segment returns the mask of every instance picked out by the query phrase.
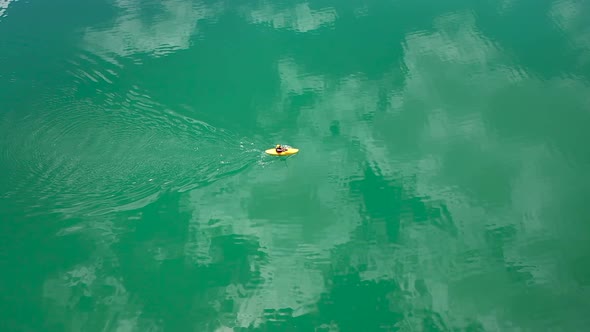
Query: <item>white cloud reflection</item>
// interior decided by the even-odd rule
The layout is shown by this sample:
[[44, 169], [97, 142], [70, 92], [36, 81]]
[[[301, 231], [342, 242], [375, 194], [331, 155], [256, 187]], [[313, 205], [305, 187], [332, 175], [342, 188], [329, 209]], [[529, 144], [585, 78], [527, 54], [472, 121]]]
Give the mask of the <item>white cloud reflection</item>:
[[[320, 145], [309, 144], [309, 137], [322, 137], [329, 133], [329, 126], [335, 120], [347, 124], [355, 123], [359, 109], [364, 110], [363, 105], [374, 105], [377, 94], [376, 86], [370, 88], [360, 79], [351, 77], [341, 81], [334, 90], [326, 91], [328, 84], [326, 77], [319, 75], [309, 75], [291, 59], [280, 59], [277, 64], [282, 88], [279, 104], [274, 110], [268, 110], [275, 115], [260, 114], [259, 121], [262, 126], [270, 126], [278, 119], [276, 112], [292, 96], [311, 91], [325, 96], [318, 104], [309, 109], [303, 110], [294, 127], [300, 130], [290, 139], [300, 145], [305, 145], [305, 161], [294, 168], [284, 168], [271, 164], [263, 169], [257, 168], [237, 179], [232, 179], [214, 184], [205, 191], [193, 191], [191, 200], [195, 205], [186, 252], [192, 263], [209, 264], [213, 261], [209, 251], [212, 238], [221, 234], [241, 234], [256, 239], [267, 256], [266, 261], [254, 265], [259, 270], [263, 281], [244, 298], [237, 298], [235, 318], [238, 326], [245, 327], [262, 323], [260, 314], [266, 310], [292, 309], [295, 317], [311, 312], [325, 290], [324, 267], [332, 260], [331, 251], [339, 245], [345, 244], [351, 240], [351, 234], [362, 220], [357, 206], [343, 203], [352, 199], [346, 184], [352, 176], [362, 177], [363, 167], [351, 166], [350, 157], [342, 148], [327, 152]], [[249, 206], [256, 205], [259, 198], [271, 197], [284, 181], [290, 182], [289, 192], [313, 196], [306, 208], [314, 209], [313, 220], [292, 220], [287, 216], [261, 216], [249, 211]], [[329, 168], [325, 168], [325, 158], [330, 158], [333, 162]], [[343, 135], [348, 135], [349, 131], [344, 124]], [[210, 220], [216, 220], [214, 226], [209, 226]]]
[[[222, 291], [235, 301], [233, 316], [223, 324], [243, 327], [261, 324], [261, 313], [266, 309], [293, 308], [295, 317], [310, 312], [325, 290], [323, 268], [337, 246], [351, 241], [353, 232], [362, 220], [358, 205], [342, 202], [359, 202], [346, 187], [351, 179], [363, 178], [363, 162], [369, 164], [386, 179], [417, 175], [414, 184], [417, 197], [429, 197], [429, 202], [445, 201], [461, 234], [458, 238], [440, 229], [401, 220], [399, 246], [391, 245], [385, 240], [359, 244], [350, 254], [351, 261], [366, 264], [366, 271], [361, 274], [362, 280], [395, 279], [408, 297], [419, 297], [416, 280], [424, 281], [431, 300], [412, 301], [406, 310], [415, 312], [403, 324], [422, 325], [422, 309], [429, 309], [440, 314], [444, 322], [453, 327], [470, 319], [478, 320], [486, 330], [499, 330], [510, 321], [487, 309], [496, 298], [490, 293], [506, 288], [506, 265], [525, 262], [531, 267], [529, 285], [547, 285], [559, 290], [561, 283], [554, 278], [557, 261], [547, 254], [532, 256], [526, 249], [555, 226], [542, 215], [553, 198], [549, 193], [556, 178], [548, 179], [539, 164], [567, 172], [566, 165], [550, 161], [554, 156], [546, 143], [497, 137], [487, 119], [483, 104], [502, 95], [503, 89], [533, 90], [540, 96], [551, 96], [551, 91], [566, 92], [580, 99], [590, 94], [590, 89], [578, 82], [562, 79], [542, 83], [513, 64], [477, 30], [474, 15], [468, 11], [441, 16], [435, 20], [435, 30], [407, 35], [404, 42], [405, 83], [402, 88], [388, 90], [390, 106], [383, 113], [376, 113], [383, 89], [394, 76], [404, 74], [397, 68], [380, 80], [370, 81], [358, 73], [335, 78], [320, 73], [310, 74], [295, 59], [285, 58], [277, 62], [282, 92], [275, 108], [259, 115], [259, 126], [267, 128], [280, 121], [290, 96], [313, 92], [318, 100], [300, 110], [290, 140], [305, 148], [297, 168], [280, 168], [270, 165], [263, 171], [257, 168], [190, 193], [190, 205], [193, 209], [184, 250], [187, 264], [208, 265], [213, 263], [211, 244], [216, 236], [237, 234], [257, 240], [268, 261], [250, 261], [251, 270], [260, 272], [262, 280], [253, 290], [244, 285], [230, 285]], [[105, 316], [122, 331], [136, 329], [141, 307], [133, 302], [116, 276], [96, 276], [103, 264], [98, 259], [62, 273], [45, 283], [44, 294], [61, 320], [71, 322], [70, 330], [80, 329], [76, 322], [89, 316], [68, 317], [68, 303], [105, 285], [112, 287], [111, 295], [101, 295], [105, 302], [117, 304]], [[162, 21], [146, 31], [131, 11], [111, 31], [89, 31], [88, 41], [121, 55], [156, 51], [164, 47], [186, 48], [197, 20], [208, 16], [212, 12], [185, 5], [172, 11], [174, 19]], [[465, 155], [471, 151], [461, 149], [463, 145], [476, 146], [494, 161], [506, 162], [517, 169], [515, 178], [506, 179], [512, 206], [504, 206], [495, 218], [459, 184], [444, 180], [444, 161], [455, 148]], [[290, 191], [311, 194], [310, 204], [318, 217], [310, 221], [274, 219], [251, 211], [258, 198], [274, 196], [274, 189], [283, 181], [291, 181]], [[305, 32], [334, 21], [336, 15], [329, 11], [320, 14], [302, 3], [290, 12], [277, 11], [270, 4], [252, 12], [252, 21]], [[505, 261], [494, 261], [484, 237], [488, 230], [513, 226], [516, 234], [513, 241], [499, 244]], [[489, 285], [490, 299], [475, 303], [463, 284], [486, 275], [498, 276]], [[375, 125], [400, 120], [415, 129], [410, 141], [401, 141], [395, 132], [386, 132]], [[330, 140], [330, 125], [340, 123], [339, 139]], [[459, 172], [472, 173], [479, 164], [459, 166]], [[392, 154], [394, 145], [409, 145], [408, 149]], [[571, 17], [571, 12], [556, 9], [557, 17]], [[130, 9], [134, 2], [120, 2], [119, 6]], [[463, 98], [451, 98], [458, 90]], [[350, 150], [351, 140], [360, 146]], [[362, 120], [368, 113], [374, 120]], [[311, 139], [324, 138], [319, 144]], [[326, 169], [326, 157], [332, 161]], [[385, 227], [377, 221], [374, 227]], [[459, 313], [472, 313], [470, 318]]]
[[97, 53], [113, 53], [119, 56], [130, 56], [139, 53], [146, 53], [158, 57], [178, 50], [189, 49], [191, 38], [196, 32], [198, 21], [209, 18], [217, 14], [218, 9], [209, 7], [202, 3], [195, 4], [191, 1], [177, 0], [163, 0], [160, 5], [162, 9], [150, 23], [141, 16], [140, 10], [142, 6], [142, 2], [138, 0], [116, 0], [119, 15], [114, 25], [106, 29], [89, 28], [86, 32], [84, 39], [87, 45]]
[[[256, 240], [266, 257], [264, 262], [251, 261], [251, 270], [260, 272], [261, 282], [254, 290], [243, 291], [248, 285], [235, 285], [227, 288], [226, 296], [235, 300], [235, 325], [243, 327], [261, 324], [261, 313], [265, 310], [293, 309], [293, 315], [297, 316], [305, 314], [312, 310], [311, 306], [318, 301], [324, 289], [325, 281], [320, 267], [330, 260], [329, 251], [337, 245], [350, 241], [349, 234], [359, 222], [358, 212], [352, 206], [345, 206], [336, 212], [330, 212], [344, 199], [343, 192], [336, 183], [320, 179], [339, 172], [338, 167], [323, 174], [312, 175], [314, 166], [310, 165], [292, 173], [280, 171], [279, 177], [269, 177], [265, 169], [254, 169], [243, 176], [214, 184], [206, 190], [191, 192], [191, 199], [195, 207], [189, 227], [189, 234], [185, 252], [190, 264], [199, 264], [206, 265], [214, 263], [210, 251], [213, 238], [224, 235], [239, 235]], [[248, 206], [255, 205], [259, 198], [273, 195], [273, 189], [287, 178], [301, 178], [305, 175], [320, 180], [290, 185], [290, 191], [303, 192], [313, 192], [318, 201], [314, 201], [320, 215], [328, 213], [327, 217], [305, 221], [315, 226], [306, 226], [288, 219], [252, 215]], [[246, 296], [233, 296], [236, 287]], [[210, 221], [215, 221], [213, 225], [209, 225]]]
[[[486, 300], [474, 307], [463, 282], [492, 275], [508, 276], [507, 267], [525, 265], [535, 268], [522, 268], [519, 273], [528, 273], [527, 286], [560, 287], [556, 275], [557, 258], [546, 253], [531, 255], [529, 248], [540, 238], [551, 238], [548, 232], [554, 227], [553, 221], [542, 216], [552, 201], [548, 193], [551, 183], [546, 174], [532, 171], [542, 165], [566, 169], [566, 164], [548, 163], [554, 157], [543, 140], [524, 141], [518, 138], [498, 137], [486, 116], [488, 102], [503, 94], [507, 86], [524, 91], [535, 90], [540, 95], [552, 96], [550, 91], [560, 90], [574, 95], [572, 104], [582, 101], [584, 95], [590, 95], [588, 87], [565, 78], [543, 83], [517, 66], [477, 30], [472, 12], [457, 12], [436, 18], [434, 31], [409, 34], [404, 43], [404, 61], [407, 71], [403, 90], [392, 90], [388, 112], [377, 114], [380, 89], [391, 77], [386, 77], [379, 81], [371, 81], [354, 74], [344, 78], [330, 78], [320, 74], [308, 74], [292, 59], [285, 59], [278, 62], [283, 94], [276, 108], [260, 116], [261, 126], [272, 126], [289, 96], [312, 91], [319, 97], [313, 105], [302, 108], [296, 121], [297, 133], [291, 136], [293, 141], [306, 145], [305, 163], [314, 166], [323, 164], [317, 157], [328, 158], [320, 145], [309, 142], [309, 138], [328, 137], [330, 124], [336, 121], [342, 125], [340, 135], [355, 139], [363, 147], [355, 153], [386, 178], [417, 175], [414, 184], [417, 197], [427, 197], [431, 205], [443, 201], [451, 212], [454, 225], [462, 234], [457, 238], [446, 230], [402, 220], [400, 234], [401, 247], [386, 245], [382, 242], [370, 243], [351, 253], [351, 260], [368, 265], [362, 275], [365, 280], [395, 279], [410, 296], [420, 296], [414, 281], [423, 280], [431, 297], [430, 302], [412, 301], [409, 309], [420, 323], [421, 309], [428, 308], [440, 314], [447, 327], [474, 317], [488, 330], [509, 324], [500, 314], [486, 311]], [[306, 267], [296, 250], [283, 250], [280, 261], [271, 260], [268, 266], [280, 266], [296, 274], [278, 273], [254, 295], [243, 302], [238, 317], [244, 317], [242, 326], [247, 326], [263, 309], [297, 308], [296, 304], [317, 298], [322, 289], [301, 281], [310, 280], [321, 281], [316, 272]], [[455, 150], [467, 154], [472, 150], [462, 150], [465, 145], [483, 153], [472, 158], [485, 157], [498, 164], [514, 168], [516, 176], [501, 178], [513, 199], [491, 216], [484, 200], [490, 189], [465, 187], [449, 181], [444, 164]], [[362, 169], [351, 167], [349, 162], [340, 162], [352, 157], [350, 152], [330, 146], [330, 157], [336, 157], [329, 170], [300, 171], [308, 176], [318, 174], [317, 179], [333, 178], [333, 182], [319, 179], [315, 189], [326, 188], [317, 198], [325, 206], [331, 206], [327, 201], [354, 201], [338, 187], [339, 177], [362, 178]], [[417, 130], [412, 137], [416, 141], [392, 142], [388, 144], [409, 144], [420, 152], [392, 155], [392, 147], [385, 142], [383, 137], [396, 137], [395, 133], [386, 133], [373, 127], [381, 122], [386, 129], [388, 121], [403, 121]], [[331, 237], [312, 243], [324, 252], [346, 239], [355, 227], [354, 221], [362, 218], [351, 206], [346, 223], [334, 218]], [[503, 229], [514, 229], [514, 243], [505, 239], [506, 243], [486, 243], [486, 234]], [[273, 301], [274, 297], [298, 297], [282, 291], [299, 284], [307, 285], [299, 296], [303, 301], [291, 300]], [[499, 279], [489, 285], [490, 301], [497, 300], [493, 293], [500, 294], [510, 281]], [[481, 164], [468, 163], [459, 167], [458, 172], [470, 173], [477, 172]], [[490, 250], [497, 250], [504, 251], [504, 261], [491, 263]], [[277, 249], [270, 235], [261, 235], [270, 253]], [[480, 191], [482, 202], [468, 193], [473, 189]], [[363, 114], [374, 114], [374, 121], [362, 121]], [[464, 258], [474, 253], [480, 260]], [[391, 76], [400, 74], [399, 69], [393, 69]], [[291, 239], [298, 233], [288, 229]], [[471, 318], [460, 313], [474, 313]], [[289, 265], [280, 265], [284, 259]]]
[[[433, 296], [432, 308], [441, 314], [446, 322], [458, 322], [468, 317], [460, 317], [459, 313], [473, 312], [485, 329], [493, 330], [508, 323], [503, 316], [486, 312], [486, 300], [474, 308], [470, 297], [461, 298], [465, 288], [462, 284], [475, 278], [485, 279], [487, 275], [504, 275], [509, 279], [507, 267], [526, 265], [518, 271], [524, 276], [530, 273], [526, 288], [533, 286], [559, 288], [563, 281], [557, 280], [559, 257], [542, 251], [535, 255], [530, 250], [542, 239], [551, 241], [555, 222], [547, 213], [556, 203], [551, 188], [557, 185], [558, 178], [547, 177], [547, 171], [552, 169], [564, 174], [568, 174], [568, 166], [557, 159], [546, 140], [531, 138], [522, 140], [521, 133], [514, 132], [515, 137], [503, 137], [496, 134], [494, 125], [488, 122], [486, 112], [498, 112], [487, 108], [494, 100], [511, 98], [512, 91], [521, 91], [525, 96], [534, 91], [533, 95], [546, 99], [548, 106], [553, 95], [572, 96], [564, 109], [576, 110], [590, 93], [590, 89], [579, 81], [564, 79], [541, 81], [517, 67], [477, 30], [472, 13], [464, 12], [439, 17], [435, 22], [435, 32], [408, 35], [405, 42], [404, 62], [408, 69], [404, 90], [396, 94], [403, 96], [395, 116], [422, 112], [426, 114], [422, 131], [417, 136], [421, 159], [411, 158], [395, 166], [404, 173], [418, 173], [416, 187], [418, 196], [427, 196], [431, 202], [444, 201], [452, 214], [455, 225], [461, 232], [461, 238], [425, 230], [415, 223], [404, 230], [404, 249], [376, 254], [383, 248], [372, 248], [372, 254], [391, 259], [374, 259], [375, 265], [370, 268], [390, 272], [390, 276], [407, 285], [412, 285], [411, 279], [423, 279]], [[465, 165], [455, 165], [463, 176], [481, 172], [480, 167], [491, 167], [471, 160], [484, 157], [496, 164], [513, 168], [515, 178], [501, 177], [495, 181], [504, 181], [512, 200], [490, 213], [486, 205], [495, 201], [478, 201], [478, 193], [485, 195], [491, 188], [453, 183], [445, 173], [444, 164], [450, 158], [457, 158], [456, 151], [464, 153]], [[383, 148], [372, 146], [373, 140], [366, 139], [369, 156], [382, 170], [392, 163], [392, 159]], [[515, 234], [513, 240], [504, 239], [505, 243], [486, 243], [485, 234], [504, 229], [514, 229]], [[504, 252], [504, 260], [495, 264], [485, 260], [493, 245]], [[490, 301], [498, 300], [492, 292], [510, 287], [509, 281], [497, 281], [489, 284]], [[478, 252], [480, 260], [467, 262], [463, 257], [468, 252]], [[415, 257], [418, 263], [413, 265], [407, 257]], [[418, 292], [410, 286], [409, 293]], [[387, 121], [388, 114], [379, 120]], [[515, 105], [526, 106], [515, 101]]]
[[0, 19], [5, 16], [7, 10], [11, 2], [15, 2], [17, 0], [0, 0]]
[[318, 10], [311, 9], [308, 2], [298, 3], [294, 7], [287, 9], [279, 9], [274, 3], [265, 2], [259, 8], [252, 10], [248, 10], [248, 15], [252, 23], [261, 24], [270, 24], [273, 28], [280, 29], [287, 29], [299, 32], [306, 32], [316, 30], [324, 26], [328, 26], [334, 22], [337, 16], [336, 11], [332, 8], [325, 8]]
[[559, 0], [553, 2], [549, 15], [554, 21], [556, 25], [566, 33], [568, 38], [575, 47], [584, 50], [585, 55], [582, 55], [580, 61], [584, 64], [588, 64], [590, 61], [590, 56], [588, 56], [588, 52], [590, 49], [590, 25], [588, 25], [588, 16], [590, 13], [590, 6], [587, 1], [577, 0]]

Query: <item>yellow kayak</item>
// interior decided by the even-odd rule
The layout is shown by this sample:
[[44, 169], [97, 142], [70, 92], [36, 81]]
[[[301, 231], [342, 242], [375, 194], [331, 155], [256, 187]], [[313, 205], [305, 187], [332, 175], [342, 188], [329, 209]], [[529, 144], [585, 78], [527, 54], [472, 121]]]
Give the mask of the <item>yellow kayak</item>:
[[266, 153], [270, 155], [277, 156], [286, 156], [293, 155], [299, 152], [299, 149], [289, 147], [287, 150], [279, 153], [275, 150], [275, 148], [265, 150]]

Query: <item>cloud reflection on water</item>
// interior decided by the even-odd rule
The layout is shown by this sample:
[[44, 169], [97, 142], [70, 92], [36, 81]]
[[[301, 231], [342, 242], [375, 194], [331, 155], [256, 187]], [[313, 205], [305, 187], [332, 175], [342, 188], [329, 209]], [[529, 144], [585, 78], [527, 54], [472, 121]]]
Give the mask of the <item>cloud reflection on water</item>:
[[568, 39], [574, 44], [575, 48], [580, 50], [583, 53], [579, 55], [579, 63], [586, 66], [590, 66], [590, 57], [588, 54], [590, 50], [590, 27], [587, 22], [590, 11], [590, 5], [586, 2], [578, 0], [561, 0], [553, 2], [549, 15], [560, 29], [566, 34]]
[[0, 19], [3, 18], [6, 14], [8, 8], [11, 3], [11, 2], [15, 2], [17, 0], [0, 0]]
[[308, 2], [297, 3], [292, 8], [280, 9], [275, 5], [269, 2], [264, 2], [261, 6], [255, 9], [247, 11], [252, 23], [259, 24], [263, 24], [267, 23], [272, 27], [278, 29], [287, 29], [299, 32], [306, 32], [315, 30], [324, 26], [328, 26], [333, 24], [337, 17], [336, 11], [330, 7], [317, 10], [311, 9]]
[[[402, 247], [352, 240], [345, 254], [351, 258], [345, 269], [354, 268], [354, 261], [358, 262], [357, 269], [366, 269], [360, 280], [375, 282], [386, 276], [407, 287], [403, 290], [417, 297], [427, 292], [426, 302], [410, 297], [403, 312], [404, 319], [398, 323], [418, 326], [435, 315], [442, 326], [466, 327], [475, 324], [490, 330], [509, 324], [511, 318], [487, 309], [495, 303], [510, 301], [500, 290], [513, 286], [515, 277], [523, 289], [533, 289], [544, 297], [556, 296], [545, 287], [559, 288], [560, 282], [556, 279], [558, 258], [542, 251], [533, 256], [526, 248], [551, 239], [552, 222], [538, 209], [551, 203], [543, 193], [548, 191], [550, 178], [534, 171], [534, 164], [545, 164], [554, 157], [545, 140], [527, 141], [517, 135], [499, 137], [488, 107], [480, 101], [490, 100], [508, 84], [517, 89], [536, 89], [541, 91], [561, 84], [557, 82], [545, 85], [517, 66], [478, 32], [473, 14], [468, 12], [456, 12], [436, 18], [436, 31], [408, 35], [405, 41], [406, 80], [402, 91], [390, 90], [392, 105], [385, 113], [377, 114], [380, 82], [364, 80], [357, 75], [327, 83], [321, 74], [307, 75], [296, 68], [297, 60], [278, 61], [284, 92], [281, 103], [286, 103], [285, 97], [306, 93], [314, 94], [318, 101], [302, 108], [296, 121], [300, 129], [292, 138], [306, 144], [306, 137], [323, 137], [327, 145], [330, 124], [337, 121], [344, 129], [344, 140], [358, 141], [361, 148], [355, 152], [386, 180], [415, 175], [413, 198], [438, 211], [449, 211], [446, 221], [431, 229], [413, 219], [416, 215], [401, 215], [398, 242]], [[500, 278], [489, 283], [490, 293], [477, 301], [469, 295], [470, 287], [484, 283], [493, 276]], [[336, 163], [331, 175], [319, 178], [358, 177], [360, 169], [339, 169]], [[395, 122], [407, 127], [423, 129], [398, 135]], [[552, 310], [552, 304], [545, 307], [532, 308], [523, 315]], [[579, 97], [587, 94], [587, 88], [571, 81], [577, 88], [574, 92]], [[491, 184], [484, 181], [486, 171], [494, 174], [498, 183]], [[524, 327], [542, 326], [542, 322], [514, 321]], [[306, 151], [310, 155], [323, 155], [317, 147], [310, 145]], [[261, 123], [271, 127], [273, 120], [261, 113]], [[351, 228], [343, 226], [333, 232], [350, 235]], [[330, 145], [332, 156], [343, 152], [340, 146]], [[503, 252], [504, 261], [493, 261], [497, 251]], [[539, 194], [528, 196], [526, 205], [521, 199], [531, 190]], [[374, 221], [370, 228], [391, 226]], [[323, 247], [337, 249], [337, 245], [324, 241]], [[322, 197], [341, 192], [335, 187]], [[270, 306], [260, 302], [258, 312]], [[458, 158], [466, 163], [448, 165]], [[528, 296], [520, 292], [517, 296], [524, 301]], [[336, 184], [325, 180], [323, 185], [332, 186]], [[275, 109], [284, 109], [286, 104], [279, 104]], [[303, 269], [296, 269], [301, 273], [312, 273]], [[456, 237], [455, 227], [462, 236]]]
[[[87, 28], [84, 39], [90, 49], [98, 53], [114, 54], [123, 57], [131, 56], [143, 53], [157, 57], [164, 56], [175, 51], [188, 49], [191, 45], [191, 39], [197, 31], [198, 22], [215, 16], [219, 10], [201, 2], [194, 3], [190, 1], [178, 0], [166, 0], [159, 4], [158, 11], [152, 22], [146, 22], [140, 11], [144, 6], [139, 0], [117, 0], [115, 4], [117, 8], [118, 15], [113, 26], [105, 29], [101, 28]], [[156, 6], [153, 2], [150, 6]]]
[[[569, 166], [557, 161], [551, 143], [536, 135], [535, 125], [510, 131], [486, 102], [509, 95], [507, 88], [542, 96], [552, 90], [572, 93], [571, 106], [579, 106], [590, 92], [584, 84], [566, 79], [542, 83], [518, 66], [479, 32], [473, 12], [454, 12], [436, 17], [433, 31], [420, 31], [404, 36], [403, 68], [393, 67], [379, 80], [368, 80], [361, 72], [335, 77], [321, 72], [307, 73], [304, 61], [294, 56], [276, 59], [282, 90], [274, 108], [258, 115], [258, 126], [268, 129], [287, 118], [295, 119], [289, 138], [305, 147], [296, 168], [278, 168], [275, 164], [214, 183], [205, 190], [193, 190], [185, 201], [178, 203], [191, 212], [186, 225], [187, 236], [182, 249], [169, 244], [125, 238], [129, 243], [153, 250], [147, 255], [110, 249], [113, 243], [104, 243], [115, 264], [134, 266], [153, 265], [150, 275], [178, 273], [169, 262], [182, 257], [185, 274], [202, 277], [207, 269], [246, 270], [247, 276], [214, 286], [210, 292], [179, 295], [194, 305], [184, 311], [185, 319], [202, 305], [212, 306], [224, 326], [262, 326], [270, 322], [264, 315], [286, 321], [311, 317], [318, 309], [334, 320], [317, 325], [354, 326], [350, 302], [362, 298], [361, 308], [375, 327], [409, 329], [430, 324], [440, 329], [478, 327], [493, 331], [511, 324], [526, 328], [540, 328], [545, 321], [528, 321], [503, 313], [496, 305], [530, 301], [529, 290], [542, 299], [549, 299], [568, 276], [557, 278], [559, 259], [546, 250], [531, 255], [531, 248], [543, 241], [555, 240], [550, 233], [556, 226], [546, 214], [553, 198], [548, 192], [558, 184], [559, 178], [547, 176], [547, 172], [567, 172]], [[147, 290], [126, 290], [133, 284], [121, 277], [100, 275], [104, 263], [96, 258], [46, 281], [45, 298], [55, 307], [63, 307], [89, 294], [116, 305], [127, 313], [122, 317], [110, 310], [107, 321], [123, 330], [152, 325], [158, 329], [157, 314], [139, 319], [143, 304], [157, 298]], [[172, 49], [188, 49], [190, 32], [199, 18], [207, 17], [208, 11], [194, 11], [187, 4], [177, 21], [163, 21], [146, 32], [135, 18], [107, 33], [89, 32], [88, 39], [121, 56], [154, 51], [172, 45]], [[267, 5], [252, 11], [252, 22], [270, 22], [275, 27], [308, 32], [334, 21], [335, 14], [318, 15], [303, 4], [285, 13]], [[281, 196], [280, 183], [291, 180], [292, 199], [306, 202], [300, 207], [311, 220], [302, 220], [289, 214], [265, 213], [255, 204]], [[224, 265], [222, 239], [229, 239], [246, 255]], [[555, 306], [547, 302], [524, 310], [523, 316], [547, 312]], [[170, 40], [165, 37], [178, 24], [184, 32]], [[401, 87], [390, 83], [398, 75], [406, 79]], [[142, 279], [129, 270], [120, 272], [129, 279]], [[113, 295], [98, 294], [102, 286], [109, 285]], [[308, 102], [297, 104], [297, 97], [312, 96]], [[126, 34], [135, 36], [132, 43], [123, 42]], [[249, 257], [256, 251], [264, 253], [263, 258]], [[87, 315], [98, 321], [101, 314]], [[69, 320], [65, 308], [61, 319]], [[325, 168], [327, 154], [332, 162]], [[362, 295], [355, 299], [351, 291]], [[494, 184], [485, 180], [493, 176]]]

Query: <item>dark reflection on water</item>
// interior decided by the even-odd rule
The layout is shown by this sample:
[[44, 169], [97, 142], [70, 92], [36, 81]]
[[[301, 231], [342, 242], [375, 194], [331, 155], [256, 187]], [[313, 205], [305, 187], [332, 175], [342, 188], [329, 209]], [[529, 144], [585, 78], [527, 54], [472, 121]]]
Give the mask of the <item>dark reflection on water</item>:
[[[112, 246], [119, 266], [118, 271], [125, 288], [141, 306], [141, 313], [137, 318], [141, 323], [137, 328], [148, 329], [153, 324], [165, 330], [180, 330], [188, 328], [195, 330], [213, 330], [225, 312], [233, 312], [231, 297], [224, 298], [227, 288], [234, 285], [258, 284], [262, 281], [254, 266], [264, 259], [264, 254], [257, 249], [259, 245], [255, 238], [238, 235], [222, 235], [211, 238], [210, 249], [212, 262], [206, 266], [187, 264], [185, 260], [183, 244], [186, 240], [187, 213], [177, 213], [175, 209], [157, 204], [144, 211], [141, 221], [137, 223], [133, 232], [121, 238], [120, 244]], [[175, 205], [173, 200], [167, 200], [166, 205], [170, 204]]]
[[[590, 80], [590, 58], [587, 54], [590, 44], [590, 30], [587, 24], [583, 23], [584, 17], [590, 13], [590, 4], [584, 1], [571, 0], [558, 0], [533, 3], [525, 1], [512, 1], [510, 5], [500, 10], [498, 3], [492, 2], [482, 2], [478, 11], [478, 25], [483, 33], [490, 39], [495, 41], [513, 55], [518, 64], [524, 66], [529, 73], [537, 75], [545, 80], [566, 75]], [[549, 52], [547, 45], [551, 45]]]
[[48, 276], [60, 273], [64, 267], [72, 266], [88, 260], [95, 247], [93, 243], [86, 241], [83, 236], [77, 234], [60, 238], [53, 236], [58, 222], [51, 222], [47, 215], [35, 216], [23, 216], [21, 211], [13, 211], [5, 214], [5, 200], [0, 200], [1, 210], [0, 216], [0, 265], [4, 272], [0, 284], [0, 302], [2, 302], [2, 311], [0, 315], [0, 328], [5, 331], [38, 330], [43, 327], [51, 327], [51, 318], [47, 314], [46, 310], [52, 311], [53, 303], [49, 309], [43, 305], [47, 294], [44, 289]]

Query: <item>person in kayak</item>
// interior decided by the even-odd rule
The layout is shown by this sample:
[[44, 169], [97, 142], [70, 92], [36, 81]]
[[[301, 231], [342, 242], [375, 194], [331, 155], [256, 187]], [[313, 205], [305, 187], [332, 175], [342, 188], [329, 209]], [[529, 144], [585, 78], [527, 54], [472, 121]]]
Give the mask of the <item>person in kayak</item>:
[[288, 149], [279, 144], [280, 145], [276, 145], [275, 151], [278, 153], [281, 153], [287, 151]]

